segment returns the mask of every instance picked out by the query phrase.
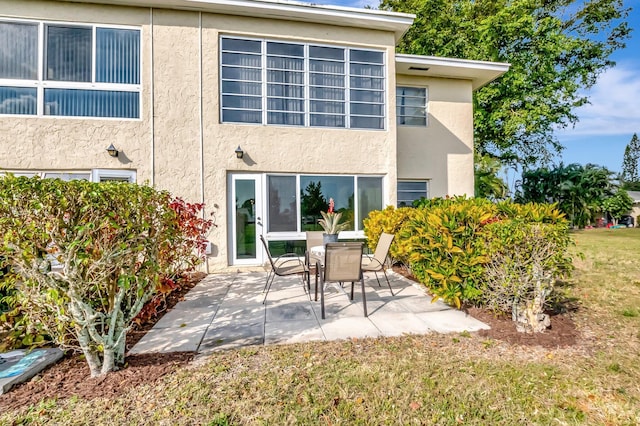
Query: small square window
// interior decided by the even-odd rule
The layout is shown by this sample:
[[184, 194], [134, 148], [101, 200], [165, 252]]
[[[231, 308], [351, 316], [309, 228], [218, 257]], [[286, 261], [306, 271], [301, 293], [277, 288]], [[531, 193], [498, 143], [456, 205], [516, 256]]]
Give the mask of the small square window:
[[397, 87], [396, 94], [396, 113], [398, 125], [411, 126], [427, 126], [427, 88], [405, 87]]
[[428, 198], [428, 181], [397, 181], [397, 207], [409, 207], [413, 206], [413, 202], [422, 198]]

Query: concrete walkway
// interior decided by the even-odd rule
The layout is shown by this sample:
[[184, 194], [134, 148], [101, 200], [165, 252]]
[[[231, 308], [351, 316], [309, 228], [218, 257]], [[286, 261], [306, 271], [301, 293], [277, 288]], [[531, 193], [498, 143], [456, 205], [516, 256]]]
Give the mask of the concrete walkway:
[[[461, 332], [488, 329], [487, 325], [441, 302], [431, 303], [431, 299], [419, 285], [391, 271], [389, 277], [395, 296], [391, 296], [383, 276], [379, 287], [373, 274], [365, 276], [368, 316], [364, 318], [360, 286], [356, 284], [354, 302], [337, 286], [329, 285], [325, 293], [326, 319], [321, 319], [319, 302], [313, 301], [313, 293], [310, 298], [297, 277], [276, 277], [268, 296], [266, 304], [262, 304], [266, 273], [210, 274], [196, 286], [133, 347], [130, 353], [149, 353], [183, 351], [193, 351], [201, 354], [243, 346], [384, 336], [396, 336], [410, 333], [415, 334]], [[350, 282], [345, 287], [346, 293], [350, 291]]]

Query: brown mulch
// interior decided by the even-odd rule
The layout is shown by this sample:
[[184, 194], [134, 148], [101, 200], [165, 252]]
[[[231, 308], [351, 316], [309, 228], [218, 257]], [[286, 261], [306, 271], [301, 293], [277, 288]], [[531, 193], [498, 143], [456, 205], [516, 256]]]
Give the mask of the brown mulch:
[[[91, 378], [85, 361], [79, 354], [69, 354], [60, 362], [48, 368], [28, 382], [14, 388], [8, 393], [0, 396], [0, 411], [12, 409], [36, 403], [47, 398], [66, 398], [74, 395], [86, 399], [117, 396], [127, 390], [141, 385], [154, 383], [163, 376], [190, 362], [195, 354], [189, 352], [160, 354], [144, 354], [127, 356], [125, 368], [99, 378]], [[478, 332], [480, 336], [516, 345], [541, 346], [547, 348], [555, 348], [575, 345], [579, 338], [579, 333], [568, 312], [551, 314], [551, 326], [545, 333], [529, 334], [517, 332], [514, 324], [508, 316], [496, 316], [492, 312], [476, 308], [465, 309], [472, 316], [490, 325], [491, 329]], [[166, 305], [156, 318], [141, 326], [137, 326], [127, 334], [127, 349], [131, 348], [146, 332], [192, 288], [203, 278], [204, 274], [193, 274], [188, 281], [184, 283], [180, 290], [169, 295], [166, 300]], [[394, 266], [394, 271], [408, 278], [414, 279], [406, 270]]]
[[[141, 385], [154, 383], [163, 376], [190, 362], [195, 354], [191, 352], [176, 352], [163, 354], [139, 354], [126, 357], [124, 369], [110, 373], [103, 377], [92, 378], [85, 360], [79, 353], [68, 353], [61, 361], [45, 370], [26, 383], [14, 387], [7, 393], [0, 396], [0, 412], [33, 404], [47, 398], [66, 398], [74, 395], [86, 399], [118, 396], [127, 390]], [[204, 278], [205, 274], [196, 272], [181, 282], [181, 288], [168, 295], [157, 316], [141, 326], [135, 326], [127, 335], [126, 348], [131, 349], [161, 317], [181, 300], [188, 291]]]
[[[472, 307], [464, 309], [468, 314], [490, 326], [490, 330], [482, 330], [477, 333], [481, 336], [489, 339], [500, 340], [514, 345], [535, 346], [540, 346], [546, 348], [553, 348], [573, 346], [577, 343], [579, 336], [579, 332], [575, 324], [570, 315], [570, 310], [565, 310], [562, 312], [546, 312], [550, 317], [551, 325], [544, 333], [526, 333], [518, 332], [514, 323], [509, 315], [497, 315], [489, 310]], [[417, 282], [413, 276], [404, 268], [394, 265], [393, 270], [409, 279]]]

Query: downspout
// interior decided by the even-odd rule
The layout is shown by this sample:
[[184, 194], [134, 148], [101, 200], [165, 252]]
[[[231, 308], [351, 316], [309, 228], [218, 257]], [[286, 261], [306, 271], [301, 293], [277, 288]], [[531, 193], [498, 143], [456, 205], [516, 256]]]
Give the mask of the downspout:
[[[205, 201], [204, 164], [204, 152], [203, 105], [203, 55], [202, 12], [199, 12], [199, 122], [200, 156], [200, 176], [201, 198], [201, 202], [203, 205]], [[207, 255], [205, 253], [205, 262], [204, 260], [205, 273], [209, 274], [209, 268]], [[203, 219], [206, 219], [205, 210], [203, 207], [201, 214]]]
[[151, 70], [150, 89], [150, 110], [151, 116], [150, 123], [151, 137], [150, 158], [151, 176], [150, 183], [152, 187], [155, 187], [155, 117], [154, 82], [155, 77], [154, 66], [154, 35], [153, 12], [153, 8], [150, 8], [150, 66]]

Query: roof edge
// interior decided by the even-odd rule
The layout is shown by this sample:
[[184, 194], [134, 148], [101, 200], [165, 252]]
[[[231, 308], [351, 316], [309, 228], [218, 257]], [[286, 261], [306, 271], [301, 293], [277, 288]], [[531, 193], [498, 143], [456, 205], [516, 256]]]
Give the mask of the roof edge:
[[71, 2], [159, 8], [197, 11], [235, 15], [272, 18], [306, 22], [323, 23], [339, 26], [362, 28], [394, 32], [396, 43], [400, 39], [413, 23], [416, 15], [410, 14], [339, 6], [323, 5], [286, 0], [62, 0]]
[[[438, 77], [446, 77], [472, 80], [473, 90], [477, 90], [506, 73], [512, 64], [498, 62], [471, 60], [431, 56], [412, 55], [404, 54], [396, 54], [396, 64], [402, 64], [409, 69], [413, 66], [419, 68], [426, 68], [423, 73], [418, 75]], [[437, 70], [447, 70], [452, 72], [448, 75]]]

